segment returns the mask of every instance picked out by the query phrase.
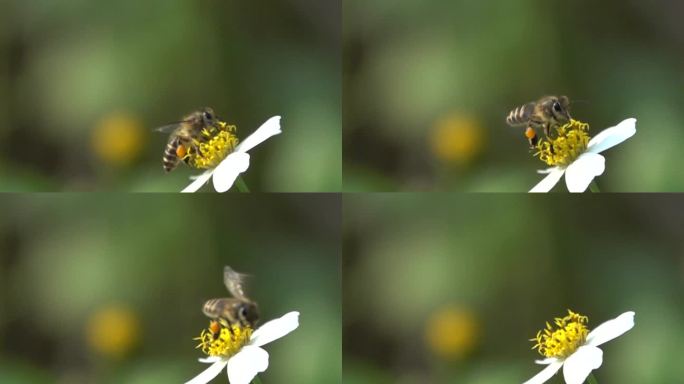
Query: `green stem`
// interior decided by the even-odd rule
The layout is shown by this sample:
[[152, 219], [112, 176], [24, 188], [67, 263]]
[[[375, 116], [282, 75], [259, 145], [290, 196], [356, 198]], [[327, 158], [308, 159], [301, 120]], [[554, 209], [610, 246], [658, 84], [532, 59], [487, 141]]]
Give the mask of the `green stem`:
[[592, 181], [589, 186], [590, 191], [593, 193], [600, 193], [600, 190], [595, 180], [592, 180]]
[[588, 384], [598, 384], [598, 382], [593, 374], [590, 374], [588, 377]]
[[262, 384], [262, 383], [258, 376], [255, 376], [253, 380], [252, 381], [253, 384]]
[[247, 193], [251, 192], [242, 178], [241, 176], [238, 176], [235, 183], [237, 188], [239, 192]]

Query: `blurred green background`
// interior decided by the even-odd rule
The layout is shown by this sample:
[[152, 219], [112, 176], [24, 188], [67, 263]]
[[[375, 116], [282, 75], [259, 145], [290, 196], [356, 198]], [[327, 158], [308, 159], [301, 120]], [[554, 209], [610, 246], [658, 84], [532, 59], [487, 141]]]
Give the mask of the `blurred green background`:
[[[340, 197], [318, 195], [265, 197], [238, 195], [229, 201], [208, 195], [195, 197], [107, 195], [107, 199], [90, 195], [69, 194], [57, 196], [8, 196], [3, 199], [0, 231], [0, 383], [179, 383], [190, 379], [209, 366], [196, 360], [204, 355], [195, 348], [200, 331], [209, 325], [200, 308], [206, 299], [228, 295], [222, 281], [222, 266], [229, 265], [238, 271], [251, 274], [250, 296], [259, 303], [262, 323], [294, 310], [301, 312], [299, 329], [265, 347], [270, 355], [270, 368], [260, 376], [264, 383], [319, 383], [338, 382], [341, 375]], [[227, 383], [223, 372], [213, 382]]]
[[[475, 1], [348, 0], [344, 2], [343, 43], [344, 188], [349, 191], [436, 190], [480, 191], [527, 191], [542, 178], [534, 172], [546, 166], [529, 153], [522, 129], [507, 126], [504, 119], [511, 109], [547, 94], [565, 94], [578, 102], [570, 106], [572, 116], [590, 124], [593, 135], [629, 117], [638, 118], [636, 137], [606, 152], [606, 173], [597, 180], [603, 191], [637, 191], [656, 192], [684, 190], [684, 179], [678, 165], [683, 160], [679, 146], [684, 140], [684, 121], [681, 104], [684, 99], [684, 28], [679, 20], [684, 8], [682, 2], [623, 0], [592, 1], [504, 0]], [[555, 190], [567, 191], [563, 182]]]
[[[680, 382], [684, 372], [681, 362], [681, 346], [684, 342], [684, 308], [682, 297], [684, 282], [683, 200], [674, 195], [654, 199], [641, 196], [597, 196], [569, 199], [558, 196], [533, 197], [508, 195], [488, 196], [434, 194], [428, 201], [423, 194], [382, 194], [371, 196], [346, 196], [344, 201], [343, 272], [343, 365], [344, 383], [440, 383], [489, 384], [522, 383], [543, 369], [533, 361], [541, 358], [529, 340], [546, 324], [570, 309], [588, 316], [590, 329], [629, 310], [636, 311], [636, 326], [624, 335], [601, 346], [604, 352], [604, 364], [596, 373], [599, 383], [639, 383], [666, 384]], [[549, 383], [563, 383], [562, 375], [552, 378]]]
[[31, 0], [3, 2], [0, 22], [0, 191], [178, 191], [187, 185], [189, 176], [200, 172], [183, 167], [168, 175], [163, 172], [161, 158], [168, 136], [152, 131], [155, 127], [174, 122], [198, 107], [212, 106], [220, 117], [238, 126], [238, 138], [245, 138], [270, 117], [281, 114], [283, 133], [252, 150], [252, 166], [244, 178], [253, 191], [339, 191], [341, 187], [341, 3], [337, 0], [271, 0], [255, 2], [210, 0], [192, 1], [51, 1]]

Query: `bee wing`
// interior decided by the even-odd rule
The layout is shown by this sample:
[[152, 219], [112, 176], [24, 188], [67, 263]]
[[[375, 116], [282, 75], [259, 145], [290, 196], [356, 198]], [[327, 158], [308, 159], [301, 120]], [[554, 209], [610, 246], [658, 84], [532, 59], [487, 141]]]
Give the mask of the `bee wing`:
[[183, 122], [177, 122], [173, 123], [158, 127], [154, 129], [154, 131], [164, 133], [171, 133], [179, 127], [180, 127]]
[[245, 281], [248, 275], [242, 274], [235, 271], [229, 266], [224, 266], [224, 283], [229, 292], [236, 298], [243, 300], [246, 300], [245, 289], [246, 284]]

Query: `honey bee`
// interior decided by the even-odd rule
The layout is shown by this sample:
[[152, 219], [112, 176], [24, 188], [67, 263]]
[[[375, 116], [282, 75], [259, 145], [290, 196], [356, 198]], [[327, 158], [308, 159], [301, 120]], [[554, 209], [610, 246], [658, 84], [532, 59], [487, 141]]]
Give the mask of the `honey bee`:
[[187, 155], [190, 149], [196, 150], [194, 140], [203, 140], [202, 130], [216, 125], [218, 120], [214, 113], [213, 109], [206, 107], [186, 115], [180, 122], [163, 126], [156, 129], [158, 132], [170, 133], [169, 139], [166, 146], [163, 157], [163, 166], [165, 171], [169, 172], [175, 169], [181, 160], [187, 163], [189, 159]]
[[565, 96], [545, 96], [534, 102], [530, 102], [512, 110], [508, 115], [506, 119], [507, 124], [511, 126], [516, 126], [527, 125], [525, 135], [531, 147], [536, 147], [539, 140], [537, 133], [540, 128], [548, 138], [552, 128], [557, 128], [569, 122], [571, 118], [569, 112], [569, 99]]
[[238, 273], [228, 266], [225, 266], [223, 276], [225, 286], [233, 297], [227, 298], [217, 298], [206, 301], [203, 307], [203, 313], [214, 321], [209, 325], [212, 332], [220, 330], [217, 323], [227, 326], [238, 325], [243, 327], [247, 326], [254, 328], [259, 319], [258, 306], [245, 295], [245, 275]]

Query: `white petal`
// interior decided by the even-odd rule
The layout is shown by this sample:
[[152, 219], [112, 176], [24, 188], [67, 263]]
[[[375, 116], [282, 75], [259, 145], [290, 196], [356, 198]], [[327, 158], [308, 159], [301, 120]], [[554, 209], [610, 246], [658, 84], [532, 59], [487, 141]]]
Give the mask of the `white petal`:
[[563, 175], [565, 171], [563, 169], [556, 167], [557, 168], [552, 168], [548, 170], [548, 175], [543, 179], [528, 192], [532, 193], [548, 192], [556, 185]]
[[622, 314], [616, 318], [603, 323], [589, 333], [585, 345], [597, 346], [600, 345], [621, 335], [633, 328], [635, 324], [634, 320], [635, 312], [629, 311]]
[[274, 116], [261, 125], [257, 130], [241, 142], [235, 149], [236, 152], [246, 152], [273, 136], [281, 133], [280, 121], [281, 117], [279, 116]]
[[213, 171], [209, 170], [198, 176], [194, 177], [194, 180], [186, 188], [181, 191], [183, 193], [188, 193], [195, 192], [205, 184], [209, 179], [212, 175]]
[[623, 121], [616, 126], [605, 129], [590, 140], [587, 147], [587, 152], [599, 153], [608, 149], [624, 141], [633, 136], [636, 132], [636, 119], [630, 118]]
[[228, 363], [228, 360], [222, 359], [212, 364], [212, 365], [208, 368], [194, 378], [184, 384], [203, 384], [207, 383], [217, 376], [223, 369]]
[[536, 375], [524, 383], [522, 384], [541, 384], [547, 381], [560, 369], [563, 363], [558, 361], [549, 365]]
[[263, 372], [268, 368], [269, 362], [269, 356], [267, 352], [260, 347], [246, 345], [238, 353], [229, 359], [227, 369], [228, 378], [230, 384], [249, 384], [258, 373]]
[[584, 192], [595, 177], [602, 174], [605, 169], [605, 158], [600, 154], [586, 152], [581, 155], [571, 164], [566, 169], [565, 179], [567, 187], [570, 192]]
[[199, 358], [198, 361], [202, 363], [214, 363], [218, 361], [222, 360], [222, 358], [218, 356], [209, 356], [205, 358]]
[[553, 168], [549, 168], [541, 170], [537, 170], [537, 173], [540, 174], [547, 174], [551, 173], [557, 169], [559, 168], [557, 167], [551, 167]]
[[582, 384], [593, 370], [598, 368], [601, 366], [603, 353], [599, 348], [585, 345], [579, 348], [570, 356], [564, 361], [563, 373], [566, 384]]
[[544, 365], [552, 364], [552, 363], [560, 361], [558, 360], [560, 359], [556, 358], [551, 357], [553, 358], [548, 358], [541, 360], [535, 360], [535, 364]]
[[249, 168], [249, 163], [250, 157], [247, 153], [239, 152], [233, 152], [226, 157], [214, 170], [213, 175], [213, 183], [214, 187], [217, 192], [225, 192], [230, 189], [238, 176]]
[[272, 320], [264, 324], [253, 332], [249, 344], [256, 346], [262, 346], [286, 335], [296, 329], [299, 325], [299, 312], [294, 311], [286, 314], [280, 318]]

